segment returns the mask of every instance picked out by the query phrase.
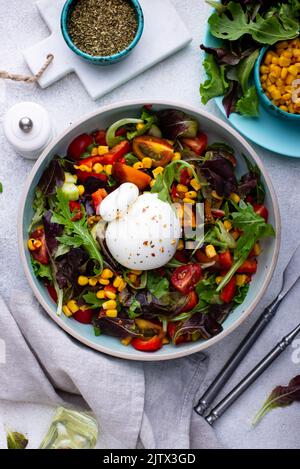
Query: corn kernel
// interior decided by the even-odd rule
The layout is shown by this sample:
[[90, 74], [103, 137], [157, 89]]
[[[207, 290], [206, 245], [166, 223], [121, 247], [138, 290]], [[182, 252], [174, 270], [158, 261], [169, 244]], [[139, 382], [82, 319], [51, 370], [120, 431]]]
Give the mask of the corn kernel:
[[144, 272], [141, 270], [131, 270], [131, 272], [138, 276], [142, 274]]
[[155, 179], [154, 179], [150, 181], [150, 187], [152, 188], [155, 184]]
[[131, 282], [134, 283], [135, 283], [137, 279], [137, 275], [136, 275], [132, 273], [131, 272], [128, 276]]
[[93, 172], [97, 173], [98, 174], [102, 172], [103, 172], [104, 168], [102, 164], [98, 163], [96, 163], [93, 167]]
[[268, 75], [266, 74], [262, 74], [264, 75], [261, 75], [260, 79], [261, 83], [267, 82], [266, 81], [268, 77]]
[[28, 247], [30, 251], [34, 251], [38, 249], [42, 246], [42, 244], [40, 240], [37, 240], [33, 238], [32, 238], [28, 240]]
[[79, 196], [82, 196], [84, 194], [85, 190], [84, 186], [83, 185], [79, 185], [78, 188]]
[[114, 275], [112, 271], [113, 270], [111, 270], [107, 268], [103, 270], [101, 274], [101, 278], [104, 279], [109, 279], [113, 277]]
[[127, 286], [126, 282], [123, 281], [125, 280], [122, 280], [120, 286], [119, 284], [118, 290], [119, 292], [123, 291], [126, 287]]
[[105, 301], [102, 306], [104, 310], [113, 309], [115, 309], [117, 305], [116, 301], [112, 300], [107, 300], [109, 301]]
[[163, 345], [166, 345], [170, 343], [170, 342], [167, 337], [164, 337], [162, 340]]
[[216, 256], [217, 254], [215, 249], [213, 245], [207, 245], [205, 248], [205, 252], [207, 257], [212, 258]]
[[175, 152], [173, 157], [172, 160], [172, 161], [176, 161], [181, 160], [181, 154], [179, 152]]
[[106, 279], [100, 278], [99, 280], [99, 284], [107, 286], [105, 285], [109, 285], [109, 283], [110, 283], [108, 279]]
[[63, 313], [68, 317], [72, 316], [72, 312], [71, 311], [68, 307], [69, 306], [64, 305], [62, 308]]
[[143, 130], [145, 126], [145, 124], [143, 123], [139, 123], [136, 125], [136, 129], [139, 130]]
[[105, 291], [105, 297], [110, 300], [115, 300], [116, 298], [116, 293], [115, 293], [111, 291]]
[[259, 242], [255, 243], [253, 250], [253, 252], [255, 256], [259, 256], [261, 252], [261, 248], [259, 243], [257, 243]]
[[236, 280], [236, 285], [238, 286], [242, 286], [247, 282], [248, 278], [248, 276], [244, 274], [237, 274], [235, 278]]
[[144, 168], [149, 169], [152, 167], [152, 163], [153, 163], [151, 158], [147, 157], [146, 157], [142, 159], [142, 163]]
[[113, 286], [116, 288], [118, 288], [121, 284], [123, 280], [122, 277], [118, 276], [116, 276], [113, 282]]
[[99, 145], [97, 151], [98, 149], [98, 155], [100, 156], [108, 153], [109, 151], [109, 147], [107, 146]]
[[106, 292], [103, 290], [98, 290], [96, 294], [96, 297], [99, 299], [105, 299], [106, 297]]
[[297, 77], [298, 73], [298, 67], [294, 66], [296, 65], [292, 65], [288, 67], [288, 71], [293, 77]]
[[86, 165], [78, 165], [80, 166], [75, 165], [74, 168], [77, 169], [78, 169], [84, 172], [92, 172], [92, 168], [91, 168]]
[[213, 198], [217, 199], [218, 200], [223, 200], [223, 196], [219, 196], [215, 190], [213, 190], [211, 194]]
[[177, 184], [176, 188], [177, 192], [186, 193], [188, 191], [188, 187], [185, 185], [181, 184]]
[[282, 106], [279, 106], [279, 110], [280, 109], [285, 112], [288, 112], [288, 107], [284, 105], [280, 105]]
[[180, 251], [184, 249], [184, 243], [182, 239], [180, 239], [177, 246], [177, 250]]
[[230, 231], [232, 227], [232, 225], [230, 221], [229, 220], [225, 220], [224, 222], [224, 226], [227, 231]]
[[235, 193], [231, 193], [230, 196], [230, 200], [234, 202], [235, 203], [239, 203], [240, 199], [239, 195]]
[[98, 281], [98, 279], [94, 277], [90, 278], [89, 279], [89, 285], [93, 287], [97, 285]]
[[197, 198], [197, 192], [195, 191], [189, 191], [185, 193], [185, 198], [190, 198], [192, 199]]
[[278, 63], [281, 67], [287, 67], [289, 66], [291, 62], [290, 58], [284, 57], [283, 55], [279, 58]]
[[286, 77], [287, 77], [288, 71], [286, 67], [283, 67], [281, 71], [281, 77], [284, 81]]
[[162, 174], [164, 170], [164, 168], [160, 166], [159, 166], [153, 170], [152, 173], [155, 179], [159, 174]]
[[105, 172], [109, 177], [112, 173], [112, 165], [106, 165], [104, 169], [105, 169]]
[[201, 189], [201, 185], [194, 177], [190, 182], [190, 184], [193, 188], [194, 189], [197, 191]]
[[79, 308], [75, 300], [70, 300], [67, 304], [68, 309], [74, 314], [75, 313], [79, 310]]
[[264, 63], [267, 65], [271, 64], [272, 60], [272, 55], [270, 50], [266, 55], [264, 59]]
[[215, 282], [218, 284], [220, 284], [223, 279], [223, 276], [218, 276], [215, 278]]
[[279, 100], [281, 98], [281, 94], [279, 90], [277, 89], [273, 91], [272, 94], [271, 93], [273, 99], [275, 100]]
[[196, 203], [195, 200], [187, 197], [184, 197], [183, 200], [183, 202], [189, 204], [194, 205]]
[[289, 50], [286, 50], [282, 52], [282, 56], [289, 58], [291, 58], [293, 54], [293, 52]]
[[88, 277], [84, 276], [80, 275], [82, 276], [79, 276], [77, 281], [80, 286], [84, 286], [88, 285], [89, 281]]
[[98, 148], [96, 147], [94, 147], [91, 152], [91, 156], [98, 156]]
[[287, 77], [286, 78], [286, 83], [287, 85], [291, 85], [295, 78], [292, 74], [288, 73]]
[[268, 66], [264, 65], [263, 64], [260, 68], [260, 72], [263, 74], [268, 74], [270, 70]]
[[121, 340], [121, 342], [124, 346], [128, 346], [131, 342], [132, 341], [132, 337], [131, 336], [127, 336], [127, 337]]
[[114, 308], [106, 310], [106, 316], [109, 317], [114, 318], [118, 316], [118, 314], [117, 309], [112, 309]]
[[139, 169], [143, 169], [143, 167], [144, 167], [142, 162], [136, 162], [135, 164], [134, 162], [133, 168], [139, 170]]

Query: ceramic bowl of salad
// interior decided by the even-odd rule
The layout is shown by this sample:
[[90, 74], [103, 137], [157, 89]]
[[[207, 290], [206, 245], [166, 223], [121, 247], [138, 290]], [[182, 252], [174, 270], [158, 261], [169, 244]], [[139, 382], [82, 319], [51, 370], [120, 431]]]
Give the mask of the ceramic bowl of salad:
[[258, 156], [245, 140], [227, 124], [203, 111], [172, 102], [154, 102], [149, 106], [140, 101], [104, 107], [85, 117], [52, 142], [37, 161], [25, 186], [21, 204], [18, 230], [20, 254], [28, 281], [37, 299], [57, 325], [89, 347], [114, 356], [135, 360], [165, 360], [189, 355], [211, 346], [237, 328], [255, 308], [269, 284], [277, 259], [280, 241], [280, 219], [277, 200], [269, 177]]

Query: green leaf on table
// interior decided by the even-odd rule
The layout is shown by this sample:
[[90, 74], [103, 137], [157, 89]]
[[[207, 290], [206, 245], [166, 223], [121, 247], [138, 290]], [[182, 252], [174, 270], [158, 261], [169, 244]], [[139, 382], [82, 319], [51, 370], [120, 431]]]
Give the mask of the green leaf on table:
[[22, 434], [18, 432], [7, 431], [7, 436], [6, 434], [7, 440], [7, 448], [10, 449], [24, 449], [27, 447], [28, 443], [28, 439]]
[[249, 117], [255, 117], [259, 115], [259, 101], [256, 89], [253, 85], [252, 87], [248, 88], [248, 89], [242, 97], [237, 101], [236, 106], [236, 111], [240, 114]]
[[245, 11], [240, 3], [232, 1], [227, 5], [227, 9], [221, 13], [216, 12], [211, 15], [208, 21], [210, 26], [210, 31], [212, 35], [220, 39], [232, 41], [237, 40], [245, 34], [250, 34], [254, 40], [260, 43], [272, 45], [281, 40], [285, 40], [292, 39], [298, 36], [299, 32], [299, 21], [295, 19], [293, 9], [289, 8], [281, 8], [280, 11], [269, 12], [263, 16], [257, 13], [254, 19], [250, 18], [246, 9]]
[[214, 58], [212, 54], [207, 54], [203, 62], [203, 66], [205, 70], [207, 75], [207, 79], [200, 86], [200, 90], [201, 100], [203, 104], [206, 104], [209, 100], [218, 96], [224, 95], [229, 86], [225, 76], [225, 65], [219, 66]]

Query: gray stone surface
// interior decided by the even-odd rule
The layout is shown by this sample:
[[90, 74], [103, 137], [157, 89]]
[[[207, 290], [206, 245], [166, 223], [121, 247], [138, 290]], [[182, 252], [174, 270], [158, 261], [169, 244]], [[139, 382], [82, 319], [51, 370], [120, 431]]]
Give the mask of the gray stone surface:
[[[96, 102], [92, 102], [76, 77], [71, 75], [45, 90], [41, 90], [37, 86], [6, 82], [4, 91], [0, 82], [0, 106], [1, 120], [7, 108], [20, 101], [31, 100], [42, 104], [48, 109], [59, 132], [83, 115], [102, 105], [132, 98], [142, 98], [149, 102], [154, 98], [172, 98], [201, 108], [198, 90], [202, 74], [199, 47], [209, 12], [208, 8], [202, 0], [172, 0], [194, 37], [192, 45]], [[292, 362], [292, 349], [286, 352], [251, 388], [228, 412], [216, 426], [216, 431], [222, 443], [230, 448], [299, 448], [300, 404], [295, 404], [289, 408], [276, 410], [269, 414], [256, 429], [251, 428], [251, 420], [274, 385], [286, 383], [299, 372], [299, 364]], [[279, 156], [256, 148], [271, 176], [279, 201], [282, 219], [282, 242], [278, 265], [272, 282], [259, 307], [247, 322], [219, 344], [209, 349], [210, 365], [208, 374], [201, 388], [205, 388], [267, 303], [273, 298], [279, 288], [283, 267], [299, 241], [299, 196], [300, 161]], [[12, 289], [28, 288], [19, 259], [17, 247], [16, 226], [21, 189], [32, 166], [32, 162], [24, 160], [9, 148], [0, 127], [0, 179], [5, 187], [0, 199], [0, 293], [8, 302]], [[2, 21], [0, 32], [1, 53], [0, 58], [0, 68], [22, 73], [28, 73], [21, 54], [22, 49], [47, 36], [47, 28], [40, 18], [33, 0], [24, 1], [20, 0], [0, 0], [0, 17]], [[278, 316], [253, 349], [233, 378], [233, 382], [237, 382], [281, 337], [300, 320], [298, 291], [294, 291], [292, 296], [285, 302]], [[31, 446], [36, 447], [43, 433], [51, 411], [34, 406], [23, 405], [13, 406], [2, 401], [0, 409], [7, 417], [7, 422], [24, 430], [24, 424], [31, 438]], [[212, 102], [207, 108], [211, 113], [220, 114]], [[18, 425], [21, 415], [23, 423]]]

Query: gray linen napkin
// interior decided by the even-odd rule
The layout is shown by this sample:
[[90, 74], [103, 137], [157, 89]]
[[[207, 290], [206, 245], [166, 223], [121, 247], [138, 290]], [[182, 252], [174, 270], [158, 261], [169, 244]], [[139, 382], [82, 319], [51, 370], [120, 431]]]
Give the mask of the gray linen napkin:
[[0, 297], [0, 337], [6, 343], [6, 363], [0, 363], [0, 399], [58, 405], [86, 407], [90, 408], [97, 418], [100, 430], [99, 447], [107, 449], [144, 447], [148, 449], [163, 448], [181, 449], [190, 448], [215, 448], [219, 447], [212, 428], [201, 418], [195, 415], [192, 409], [196, 394], [203, 380], [208, 361], [204, 354], [197, 354], [190, 357], [171, 361], [147, 363], [127, 361], [107, 356], [86, 347], [76, 341], [59, 328], [40, 307], [30, 292], [16, 291], [12, 295], [10, 311]]

